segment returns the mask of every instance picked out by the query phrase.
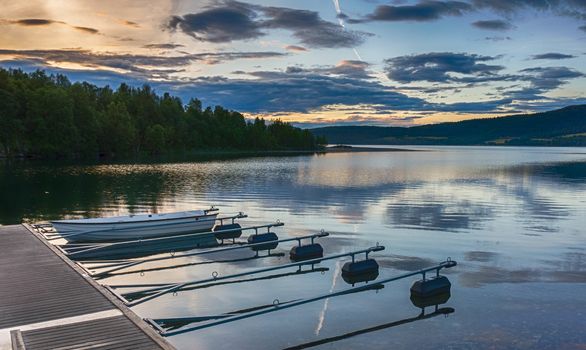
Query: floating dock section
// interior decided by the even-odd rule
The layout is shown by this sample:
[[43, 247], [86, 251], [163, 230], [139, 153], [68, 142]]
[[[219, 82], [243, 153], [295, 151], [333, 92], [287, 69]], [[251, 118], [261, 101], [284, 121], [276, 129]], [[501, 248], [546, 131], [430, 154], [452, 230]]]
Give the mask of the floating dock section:
[[21, 350], [50, 349], [60, 348], [68, 349], [174, 349], [169, 343], [127, 307], [96, 282], [55, 247], [47, 242], [27, 225], [0, 226], [0, 350], [16, 349]]

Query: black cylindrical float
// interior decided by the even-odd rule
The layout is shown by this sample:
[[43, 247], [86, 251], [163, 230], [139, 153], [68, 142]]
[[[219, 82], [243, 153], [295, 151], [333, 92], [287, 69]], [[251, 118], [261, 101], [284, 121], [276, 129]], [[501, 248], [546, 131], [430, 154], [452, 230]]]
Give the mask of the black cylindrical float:
[[421, 280], [414, 282], [411, 288], [411, 294], [416, 296], [423, 297], [429, 297], [450, 292], [451, 284], [448, 278], [444, 276], [437, 276], [429, 279]]
[[352, 284], [360, 282], [364, 282], [373, 280], [377, 278], [379, 273], [379, 266], [375, 259], [364, 259], [366, 260], [351, 262], [347, 262], [343, 265], [342, 270], [342, 278], [348, 283]]
[[[216, 225], [213, 230], [214, 231], [214, 235], [217, 239], [222, 240], [229, 239], [233, 239], [241, 237], [242, 234], [241, 225], [237, 223], [234, 223], [230, 224]], [[222, 231], [227, 231], [229, 230], [233, 230], [235, 231], [224, 232]]]
[[290, 251], [290, 259], [295, 262], [319, 258], [323, 257], [323, 253], [324, 251], [322, 246], [318, 243], [313, 243], [313, 244], [294, 246]]
[[440, 305], [445, 304], [449, 300], [451, 296], [451, 292], [445, 292], [440, 294], [436, 294], [431, 296], [424, 297], [411, 293], [410, 299], [413, 305], [419, 308], [423, 308], [431, 306]]
[[257, 234], [249, 236], [247, 240], [249, 244], [254, 244], [268, 242], [265, 244], [260, 244], [256, 246], [250, 248], [255, 251], [275, 249], [278, 245], [278, 242], [274, 242], [278, 240], [278, 236], [273, 232], [268, 232], [261, 234]]

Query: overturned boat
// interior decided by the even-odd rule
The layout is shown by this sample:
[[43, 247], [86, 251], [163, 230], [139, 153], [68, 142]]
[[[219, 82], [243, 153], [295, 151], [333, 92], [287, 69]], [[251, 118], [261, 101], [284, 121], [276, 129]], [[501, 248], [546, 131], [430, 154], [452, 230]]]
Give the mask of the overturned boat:
[[215, 223], [219, 211], [214, 208], [204, 210], [199, 210], [157, 214], [147, 214], [98, 218], [93, 218], [51, 221], [51, 223], [60, 236], [70, 242], [97, 242], [127, 240], [178, 235], [197, 232], [211, 231]]

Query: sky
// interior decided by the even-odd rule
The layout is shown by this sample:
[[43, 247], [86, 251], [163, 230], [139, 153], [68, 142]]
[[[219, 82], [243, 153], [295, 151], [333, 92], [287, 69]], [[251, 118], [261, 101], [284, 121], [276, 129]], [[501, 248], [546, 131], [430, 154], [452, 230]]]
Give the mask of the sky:
[[334, 125], [366, 125], [407, 126], [544, 111], [586, 102], [586, 0], [468, 0], [454, 1], [432, 0], [301, 0], [247, 1], [217, 0], [208, 1], [164, 0], [147, 2], [135, 0], [38, 0], [16, 1], [0, 0], [0, 68], [45, 69], [50, 72], [66, 74], [72, 81], [86, 81], [115, 88], [122, 82], [135, 86], [152, 85], [158, 93], [168, 92], [181, 97], [185, 103], [191, 98], [199, 98], [206, 105], [219, 105], [239, 111], [249, 118], [281, 119], [303, 127]]

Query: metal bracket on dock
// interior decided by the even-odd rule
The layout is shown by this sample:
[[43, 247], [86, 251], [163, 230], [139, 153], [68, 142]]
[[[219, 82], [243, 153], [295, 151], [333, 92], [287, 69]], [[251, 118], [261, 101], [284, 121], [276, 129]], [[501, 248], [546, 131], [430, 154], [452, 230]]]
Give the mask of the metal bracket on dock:
[[[273, 304], [273, 307], [256, 310], [236, 315], [221, 318], [207, 323], [173, 331], [160, 331], [160, 324], [155, 327], [163, 336], [170, 336], [198, 330], [236, 321], [289, 308], [317, 301], [333, 297], [374, 289], [379, 289], [387, 283], [435, 270], [439, 271], [444, 268], [450, 268], [457, 265], [456, 261], [449, 259], [437, 265], [424, 269], [377, 281], [371, 284], [348, 288], [340, 291], [327, 293], [315, 297], [297, 300], [286, 303], [280, 303]], [[156, 319], [149, 319], [149, 324], [158, 323]]]
[[[267, 243], [265, 242], [261, 242], [259, 243], [245, 244], [234, 246], [210, 249], [190, 253], [180, 254], [174, 254], [170, 256], [150, 258], [139, 260], [129, 260], [112, 263], [107, 263], [103, 265], [90, 268], [83, 268], [93, 277], [99, 277], [140, 265], [144, 263], [190, 257], [222, 252], [251, 248], [264, 245]], [[309, 239], [313, 242], [315, 238], [325, 237], [330, 234], [322, 230], [322, 231], [316, 234], [299, 237], [290, 238], [273, 241], [271, 243], [282, 243], [292, 241], [297, 241], [301, 242], [302, 240]], [[91, 272], [88, 270], [95, 270], [103, 269], [108, 267], [109, 269], [97, 272]], [[96, 261], [92, 261], [92, 263], [96, 263]]]
[[265, 268], [228, 275], [222, 276], [215, 275], [210, 278], [192, 281], [175, 283], [157, 284], [114, 285], [110, 285], [110, 288], [146, 288], [139, 291], [121, 294], [121, 296], [139, 295], [154, 292], [154, 293], [133, 301], [126, 304], [129, 306], [134, 306], [148, 301], [169, 293], [173, 293], [178, 291], [185, 287], [234, 278], [293, 267], [298, 267], [302, 265], [314, 265], [323, 261], [335, 259], [356, 254], [385, 250], [384, 246], [377, 246], [352, 252], [338, 254], [330, 256], [313, 259]]

